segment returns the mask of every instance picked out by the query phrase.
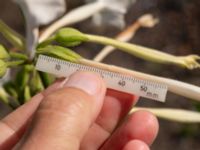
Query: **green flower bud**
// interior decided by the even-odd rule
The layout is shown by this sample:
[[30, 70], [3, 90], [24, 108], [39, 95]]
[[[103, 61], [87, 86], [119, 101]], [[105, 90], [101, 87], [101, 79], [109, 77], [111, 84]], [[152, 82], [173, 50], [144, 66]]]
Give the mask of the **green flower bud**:
[[44, 90], [44, 86], [42, 82], [41, 78], [39, 74], [36, 70], [34, 70], [32, 79], [31, 79], [30, 83], [30, 87], [33, 94], [35, 94], [43, 90]]
[[7, 67], [6, 62], [0, 59], [0, 77], [4, 76], [7, 70]]
[[19, 34], [13, 30], [8, 26], [0, 19], [0, 32], [11, 44], [19, 49], [23, 50], [25, 47], [25, 39]]
[[16, 76], [15, 83], [17, 86], [19, 91], [23, 91], [23, 90], [28, 83], [31, 75], [32, 68], [31, 67], [33, 66], [29, 65], [24, 65], [26, 66], [22, 66], [24, 67], [18, 72]]
[[16, 99], [18, 99], [18, 95], [16, 85], [11, 81], [7, 81], [9, 82], [6, 82], [3, 86], [6, 92], [11, 96]]
[[81, 56], [71, 50], [70, 49], [59, 46], [51, 46], [53, 45], [49, 46], [43, 48], [37, 49], [37, 53], [39, 54], [43, 54], [56, 57], [59, 58], [72, 62], [77, 62], [80, 57], [81, 59]]
[[83, 42], [88, 40], [88, 39], [84, 34], [77, 30], [72, 28], [63, 28], [59, 30], [58, 31], [55, 36], [55, 40], [59, 43], [63, 45], [68, 47], [75, 46], [76, 46], [82, 43]]
[[7, 92], [1, 87], [0, 90], [0, 101], [1, 99], [4, 103], [9, 104], [9, 98], [7, 97], [9, 97]]
[[30, 88], [27, 84], [24, 89], [24, 102], [28, 102], [31, 98], [31, 93]]
[[0, 59], [6, 59], [10, 57], [8, 53], [5, 48], [1, 45], [0, 46]]

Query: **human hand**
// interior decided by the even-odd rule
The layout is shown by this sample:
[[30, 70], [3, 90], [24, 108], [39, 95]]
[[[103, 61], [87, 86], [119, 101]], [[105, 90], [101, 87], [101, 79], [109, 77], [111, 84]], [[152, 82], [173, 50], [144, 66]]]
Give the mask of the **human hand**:
[[122, 150], [147, 150], [156, 137], [158, 130], [158, 123], [156, 118], [151, 113], [144, 111], [139, 111], [132, 114], [125, 119], [124, 118], [132, 107], [136, 102], [137, 98], [131, 95], [111, 90], [106, 90], [106, 86], [102, 79], [96, 74], [84, 72], [78, 72], [71, 76], [68, 80], [58, 81], [42, 92], [33, 97], [30, 101], [19, 108], [0, 121], [0, 150], [8, 150], [13, 148], [23, 150], [30, 150], [35, 149], [40, 150], [69, 150], [75, 150], [79, 149], [84, 150]]

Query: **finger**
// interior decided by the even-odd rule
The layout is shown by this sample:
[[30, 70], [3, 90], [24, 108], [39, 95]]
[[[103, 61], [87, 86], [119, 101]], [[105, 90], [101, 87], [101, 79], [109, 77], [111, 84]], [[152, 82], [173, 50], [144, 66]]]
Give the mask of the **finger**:
[[38, 105], [42, 98], [42, 96], [43, 95], [39, 94], [32, 98], [32, 100], [25, 105], [22, 106], [18, 109], [2, 120], [0, 122], [0, 133], [1, 131], [0, 138], [0, 149], [9, 149], [18, 142], [24, 131], [25, 131], [26, 125], [28, 123], [29, 119]]
[[106, 95], [109, 96], [114, 97], [120, 100], [127, 100], [131, 101], [132, 100], [133, 101], [132, 105], [135, 105], [137, 102], [139, 98], [138, 96], [131, 94], [115, 90], [111, 89], [108, 89]]
[[129, 142], [124, 146], [123, 150], [150, 150], [147, 144], [139, 140], [133, 140]]
[[100, 77], [95, 74], [83, 72], [78, 72], [70, 77], [66, 84], [64, 88], [54, 92], [45, 98], [44, 98], [35, 114], [31, 128], [27, 134], [27, 136], [20, 147], [20, 149], [49, 149], [47, 150], [56, 149], [68, 149], [72, 150], [75, 149], [79, 149], [80, 142], [92, 123], [99, 113], [103, 103], [103, 97], [104, 99], [106, 89], [103, 81]]
[[111, 133], [116, 126], [120, 121], [120, 120], [124, 118], [133, 106], [134, 105], [135, 105], [138, 100], [138, 98], [137, 96], [114, 90], [109, 89], [106, 94], [107, 96], [106, 95], [107, 100], [104, 103], [103, 107], [99, 116], [96, 121], [101, 127], [105, 129], [109, 132]]
[[43, 95], [50, 93], [53, 89], [57, 89], [59, 86], [61, 82], [62, 81], [57, 81], [59, 82], [56, 82], [46, 90], [42, 93], [40, 93], [35, 96], [28, 102], [17, 109], [0, 121], [0, 149], [9, 149], [15, 145], [19, 140], [23, 134], [27, 126], [27, 125], [36, 109], [43, 98]]
[[135, 96], [117, 91], [112, 90], [108, 90], [107, 92], [107, 96], [105, 98], [103, 106], [101, 111], [98, 117], [95, 122], [88, 131], [81, 144], [81, 149], [98, 149], [102, 144], [110, 135], [113, 131], [119, 122], [129, 111], [133, 104], [135, 104], [137, 100], [135, 97]]
[[158, 122], [156, 118], [151, 113], [144, 111], [139, 111], [134, 113], [133, 113], [124, 124], [116, 130], [113, 134], [105, 144], [102, 149], [104, 150], [111, 149], [119, 150], [123, 148], [125, 145], [127, 143], [132, 140], [137, 139], [143, 141], [147, 144], [150, 145], [154, 140], [157, 135], [158, 131]]

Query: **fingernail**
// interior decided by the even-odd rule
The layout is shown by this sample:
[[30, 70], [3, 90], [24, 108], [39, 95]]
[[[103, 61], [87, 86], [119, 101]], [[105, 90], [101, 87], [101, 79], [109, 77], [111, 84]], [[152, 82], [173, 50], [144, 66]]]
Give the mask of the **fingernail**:
[[84, 91], [85, 92], [89, 94], [94, 96], [95, 95], [100, 92], [101, 92], [102, 88], [103, 84], [102, 86], [102, 81], [100, 77], [98, 77], [98, 75], [93, 73], [85, 72], [78, 72], [69, 77], [68, 82], [67, 80], [65, 84], [63, 85], [66, 87], [70, 87], [77, 88]]

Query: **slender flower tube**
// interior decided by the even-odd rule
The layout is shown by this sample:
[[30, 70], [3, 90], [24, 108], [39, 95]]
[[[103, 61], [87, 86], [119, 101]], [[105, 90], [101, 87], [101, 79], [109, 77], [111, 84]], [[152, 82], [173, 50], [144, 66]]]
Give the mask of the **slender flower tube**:
[[150, 61], [163, 64], [172, 64], [186, 68], [191, 69], [200, 68], [200, 63], [199, 65], [198, 60], [200, 60], [200, 56], [196, 55], [179, 56], [175, 56], [155, 49], [145, 47], [130, 43], [123, 42], [118, 40], [114, 40], [114, 39], [102, 36], [95, 35], [85, 34], [75, 29], [71, 28], [62, 28], [52, 37], [51, 37], [42, 43], [41, 44], [41, 45], [46, 44], [48, 44], [55, 40], [56, 41], [62, 45], [69, 46], [75, 46], [83, 42], [89, 42], [112, 46], [118, 49], [123, 51], [140, 58]]
[[[132, 38], [133, 38], [137, 30], [141, 28], [141, 27], [150, 28], [154, 27], [158, 22], [158, 19], [154, 18], [153, 17], [151, 14], [146, 14], [142, 16], [139, 19], [131, 25], [129, 26], [123, 31], [118, 35], [117, 35], [115, 39], [123, 42], [127, 42], [128, 41]], [[115, 50], [115, 47], [111, 46], [107, 46], [105, 47], [97, 54], [93, 60], [98, 62], [102, 61], [105, 57]]]
[[75, 9], [68, 13], [63, 17], [62, 18], [51, 25], [43, 32], [39, 38], [39, 43], [43, 42], [44, 41], [50, 36], [57, 30], [62, 27], [78, 22], [82, 21], [90, 17], [95, 13], [100, 11], [101, 10], [105, 7], [102, 3], [96, 2], [86, 5], [80, 7]]
[[131, 109], [130, 114], [135, 112], [136, 111], [140, 110], [144, 110], [148, 111], [152, 113], [158, 117], [162, 119], [171, 120], [169, 121], [174, 121], [182, 123], [200, 123], [200, 113], [198, 112], [185, 110], [179, 109], [162, 108], [151, 108], [139, 107], [135, 107]]
[[68, 61], [85, 65], [94, 67], [113, 72], [118, 73], [125, 75], [132, 76], [139, 79], [150, 81], [167, 85], [169, 91], [182, 96], [193, 99], [199, 101], [200, 101], [200, 87], [186, 83], [179, 81], [178, 81], [171, 79], [160, 77], [143, 73], [127, 69], [120, 67], [115, 66], [101, 63], [85, 59], [71, 50], [70, 49], [58, 46], [45, 46], [47, 47], [37, 49], [37, 52], [38, 54], [42, 54], [52, 56], [63, 59], [67, 61]]
[[[82, 42], [90, 42], [101, 43], [107, 45], [111, 45], [142, 58], [153, 61], [163, 63], [173, 63], [178, 65], [182, 65], [186, 67], [188, 67], [188, 62], [190, 68], [190, 60], [191, 55], [184, 57], [178, 57], [165, 53], [155, 50], [132, 44], [122, 42], [118, 41], [108, 38], [100, 36], [90, 35], [82, 33], [79, 31], [72, 28], [64, 28], [60, 30], [59, 30], [52, 40], [51, 42], [55, 40], [61, 44], [69, 45], [73, 45], [74, 47], [74, 41], [76, 44], [80, 44]], [[132, 71], [127, 69], [96, 62], [85, 59], [81, 59], [81, 56], [76, 62], [87, 65], [100, 68], [106, 70], [136, 77], [140, 79], [161, 83], [162, 83], [168, 86], [169, 90], [170, 91], [176, 94], [184, 96], [188, 98], [194, 99], [200, 101], [200, 88], [194, 85], [189, 84], [171, 79], [159, 77], [135, 71]], [[61, 57], [59, 54], [59, 58], [62, 58], [62, 54]], [[196, 57], [200, 57], [198, 56], [193, 56]]]
[[186, 83], [179, 81], [171, 79], [148, 74], [143, 73], [127, 69], [112, 65], [108, 65], [106, 64], [100, 63], [85, 59], [80, 59], [77, 61], [81, 64], [82, 64], [95, 67], [109, 71], [118, 73], [135, 77], [139, 79], [155, 82], [167, 85], [168, 86], [168, 90], [173, 93], [195, 100], [200, 101], [200, 87]]
[[180, 56], [176, 56], [159, 51], [154, 49], [148, 48], [134, 44], [127, 43], [119, 41], [109, 38], [101, 36], [85, 34], [86, 38], [88, 39], [87, 42], [100, 43], [100, 44], [109, 45], [119, 49], [123, 51], [133, 55], [140, 58], [150, 61], [165, 64], [173, 64], [191, 69], [200, 68], [200, 65], [197, 60], [200, 60], [200, 56], [196, 55]]

